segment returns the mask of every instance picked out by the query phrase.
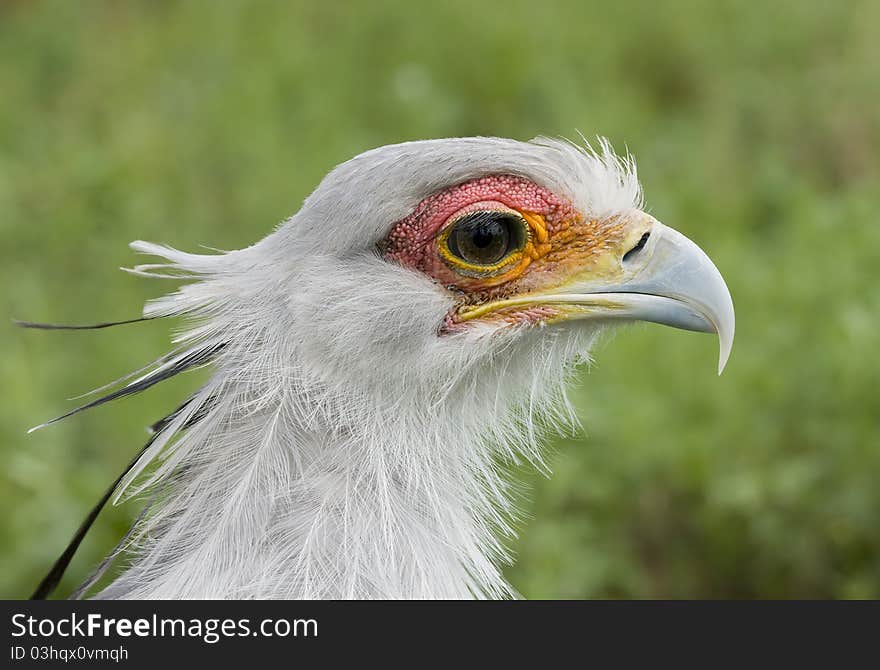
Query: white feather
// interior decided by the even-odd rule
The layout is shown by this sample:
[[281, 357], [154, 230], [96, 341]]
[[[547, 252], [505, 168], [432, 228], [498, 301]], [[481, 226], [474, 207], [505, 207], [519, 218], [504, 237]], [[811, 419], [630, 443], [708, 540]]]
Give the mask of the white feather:
[[[505, 469], [520, 458], [546, 470], [539, 442], [546, 429], [569, 430], [576, 421], [564, 393], [571, 366], [586, 358], [597, 332], [580, 327], [477, 329], [438, 338], [437, 329], [454, 298], [443, 288], [378, 256], [374, 245], [425, 196], [466, 179], [492, 173], [520, 174], [568, 198], [583, 212], [604, 215], [640, 207], [641, 195], [632, 160], [618, 158], [603, 140], [599, 152], [546, 138], [527, 143], [488, 137], [407, 143], [369, 151], [332, 170], [296, 215], [251, 248], [214, 255], [195, 255], [140, 241], [131, 246], [167, 262], [135, 267], [137, 274], [195, 280], [176, 292], [147, 304], [145, 316], [189, 316], [191, 327], [176, 339], [185, 350], [222, 345], [211, 379], [181, 414], [167, 425], [118, 491], [151, 491], [156, 500], [130, 540], [127, 569], [99, 596], [127, 598], [406, 598], [512, 597], [516, 593], [502, 576], [515, 510]], [[202, 411], [205, 416], [185, 431], [187, 421]]]

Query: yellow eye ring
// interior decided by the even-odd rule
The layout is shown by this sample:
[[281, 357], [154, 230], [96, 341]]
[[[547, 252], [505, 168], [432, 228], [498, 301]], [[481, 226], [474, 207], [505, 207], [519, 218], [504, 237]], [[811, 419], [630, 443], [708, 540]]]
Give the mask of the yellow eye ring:
[[442, 258], [452, 269], [465, 276], [480, 278], [493, 277], [503, 274], [522, 261], [524, 252], [531, 241], [531, 228], [525, 218], [518, 212], [511, 210], [479, 210], [464, 214], [447, 225], [438, 237], [438, 250]]

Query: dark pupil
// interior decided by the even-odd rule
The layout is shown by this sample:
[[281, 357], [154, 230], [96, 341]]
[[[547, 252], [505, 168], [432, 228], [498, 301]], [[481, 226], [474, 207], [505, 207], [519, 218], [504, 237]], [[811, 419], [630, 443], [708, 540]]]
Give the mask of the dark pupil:
[[490, 224], [479, 224], [471, 233], [471, 240], [476, 247], [482, 249], [488, 246], [499, 238], [504, 233], [496, 222]]
[[481, 265], [492, 265], [502, 260], [510, 251], [512, 236], [511, 232], [513, 223], [509, 215], [492, 213], [476, 213], [458, 222], [448, 240], [450, 251], [457, 256], [470, 263]]

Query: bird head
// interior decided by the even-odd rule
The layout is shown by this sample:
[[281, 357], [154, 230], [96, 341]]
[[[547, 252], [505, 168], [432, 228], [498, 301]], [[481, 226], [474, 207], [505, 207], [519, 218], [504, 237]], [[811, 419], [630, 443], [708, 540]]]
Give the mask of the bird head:
[[[417, 563], [450, 578], [428, 593], [510, 593], [495, 565], [507, 555], [488, 530], [490, 525], [509, 535], [506, 483], [497, 474], [495, 454], [542, 463], [534, 426], [566, 425], [565, 381], [575, 362], [587, 359], [599, 331], [623, 322], [647, 321], [719, 335], [719, 373], [729, 356], [734, 332], [733, 303], [720, 273], [697, 245], [645, 212], [633, 160], [616, 156], [606, 141], [597, 150], [554, 140], [516, 141], [491, 137], [408, 142], [368, 151], [332, 169], [296, 214], [252, 247], [218, 254], [191, 254], [141, 241], [131, 246], [168, 262], [133, 267], [135, 275], [196, 280], [146, 305], [143, 319], [180, 315], [192, 319], [173, 352], [154, 361], [149, 372], [62, 417], [143, 390], [185, 370], [212, 362], [215, 372], [200, 390], [155, 426], [149, 442], [110, 488], [36, 593], [50, 592], [97, 512], [114, 491], [118, 499], [154, 460], [157, 467], [133, 493], [154, 484], [176, 494], [180, 518], [205, 523], [188, 511], [194, 499], [205, 500], [204, 519], [214, 513], [215, 501], [232, 501], [247, 524], [234, 527], [237, 538], [280, 499], [296, 500], [284, 537], [300, 538], [303, 505], [332, 501], [357, 520], [345, 526], [368, 554], [378, 550], [384, 567], [388, 553], [370, 532], [377, 518], [387, 538], [404, 527], [408, 551], [429, 547]], [[160, 527], [176, 513], [170, 510], [144, 522], [142, 534]], [[440, 544], [421, 543], [427, 532], [441, 535]], [[450, 564], [435, 563], [450, 550], [454, 555]], [[385, 567], [369, 578], [385, 580]], [[378, 593], [401, 593], [393, 584]], [[404, 500], [413, 514], [397, 511]]]
[[464, 138], [403, 143], [366, 152], [335, 168], [306, 200], [302, 209], [257, 247], [269, 258], [264, 267], [286, 268], [283, 297], [301, 360], [326, 384], [365, 388], [365, 395], [395, 397], [430, 387], [435, 396], [459, 384], [472, 390], [500, 384], [528, 385], [586, 357], [599, 330], [628, 321], [647, 321], [717, 334], [720, 340], [719, 373], [729, 356], [734, 332], [734, 312], [729, 292], [718, 270], [696, 244], [645, 212], [633, 160], [618, 157], [604, 140], [597, 150], [547, 138], [526, 142], [494, 138]]

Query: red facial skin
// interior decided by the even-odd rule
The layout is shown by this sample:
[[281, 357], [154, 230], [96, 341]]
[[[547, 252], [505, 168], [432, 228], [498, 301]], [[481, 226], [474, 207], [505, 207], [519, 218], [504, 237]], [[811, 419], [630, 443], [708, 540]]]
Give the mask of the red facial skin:
[[[528, 212], [542, 215], [550, 232], [576, 217], [576, 212], [569, 202], [525, 179], [508, 175], [493, 175], [465, 182], [423, 199], [410, 215], [395, 224], [386, 239], [385, 255], [389, 260], [393, 260], [404, 266], [422, 271], [440, 281], [455, 284], [458, 274], [445, 273], [432, 261], [440, 260], [431, 250], [434, 239], [445, 223], [456, 216], [478, 209], [492, 209], [492, 205], [499, 203], [504, 206], [522, 212]], [[441, 260], [442, 267], [448, 269]]]
[[[568, 200], [526, 179], [510, 175], [492, 175], [457, 184], [422, 200], [411, 214], [394, 225], [382, 245], [384, 258], [423, 273], [441, 285], [461, 293], [460, 306], [476, 304], [559, 285], [570, 276], [573, 268], [582, 267], [596, 251], [604, 249], [620, 235], [620, 227], [613, 222], [587, 221]], [[440, 252], [437, 238], [451, 222], [472, 211], [514, 209], [528, 221], [531, 233], [521, 261], [499, 275], [476, 277], [459, 272]], [[537, 306], [519, 311], [500, 313], [492, 317], [510, 324], [538, 324], [556, 315], [552, 308]], [[456, 309], [446, 317], [446, 331], [456, 329]]]

